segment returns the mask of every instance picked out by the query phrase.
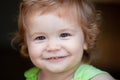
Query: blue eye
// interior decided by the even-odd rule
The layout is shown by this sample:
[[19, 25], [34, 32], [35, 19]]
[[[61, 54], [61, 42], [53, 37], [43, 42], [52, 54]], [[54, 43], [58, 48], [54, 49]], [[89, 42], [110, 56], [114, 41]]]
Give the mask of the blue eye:
[[69, 33], [62, 33], [61, 32], [60, 37], [65, 38], [71, 36], [71, 34]]
[[34, 39], [36, 40], [45, 40], [47, 38], [44, 36], [39, 36]]

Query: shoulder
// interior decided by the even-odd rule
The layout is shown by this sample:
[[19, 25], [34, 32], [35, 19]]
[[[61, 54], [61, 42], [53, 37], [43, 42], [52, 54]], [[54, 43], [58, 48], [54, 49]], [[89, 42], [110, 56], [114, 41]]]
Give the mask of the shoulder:
[[79, 71], [75, 73], [77, 73], [76, 76], [78, 73], [78, 77], [83, 80], [115, 80], [110, 74], [105, 71], [103, 71], [93, 66], [88, 64], [85, 64], [81, 66], [78, 70]]
[[110, 74], [106, 73], [105, 74], [101, 74], [97, 75], [90, 80], [115, 80]]
[[[80, 79], [81, 80], [91, 80], [89, 79], [93, 80], [97, 80], [95, 79], [97, 78], [93, 79], [92, 78], [97, 76], [101, 74], [107, 74], [107, 72], [101, 70], [91, 65], [87, 64], [82, 64], [77, 70], [75, 73], [75, 79], [74, 80]], [[104, 80], [104, 79], [103, 78], [103, 80]]]

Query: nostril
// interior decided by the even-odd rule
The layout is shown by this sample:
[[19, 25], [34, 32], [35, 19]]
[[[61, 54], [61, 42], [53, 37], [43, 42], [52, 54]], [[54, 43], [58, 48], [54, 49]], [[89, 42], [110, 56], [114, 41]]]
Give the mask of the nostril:
[[53, 51], [60, 50], [60, 45], [52, 45], [50, 46], [51, 45], [47, 46], [46, 50], [49, 51]]
[[47, 49], [45, 50], [50, 51], [55, 51], [61, 49], [57, 47], [47, 47]]

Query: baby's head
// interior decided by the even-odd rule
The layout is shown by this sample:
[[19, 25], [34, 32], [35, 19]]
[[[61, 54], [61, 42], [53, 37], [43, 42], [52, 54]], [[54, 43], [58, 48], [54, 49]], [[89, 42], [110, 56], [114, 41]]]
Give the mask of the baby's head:
[[[41, 16], [42, 15], [46, 15], [51, 14], [59, 17], [60, 18], [70, 22], [75, 22], [73, 23], [79, 24], [84, 34], [84, 38], [87, 46], [87, 49], [85, 51], [88, 53], [90, 53], [94, 47], [96, 40], [96, 38], [99, 32], [98, 27], [98, 21], [99, 17], [95, 10], [93, 6], [89, 1], [90, 0], [23, 0], [23, 2], [21, 2], [20, 9], [19, 17], [18, 21], [19, 31], [16, 36], [13, 40], [18, 46], [19, 44], [21, 52], [24, 56], [28, 56], [28, 47], [26, 42], [26, 38], [25, 34], [29, 31], [28, 30], [29, 19], [31, 19], [31, 16], [38, 14]], [[87, 59], [89, 58], [87, 54], [86, 56], [86, 53], [84, 53], [84, 57]]]

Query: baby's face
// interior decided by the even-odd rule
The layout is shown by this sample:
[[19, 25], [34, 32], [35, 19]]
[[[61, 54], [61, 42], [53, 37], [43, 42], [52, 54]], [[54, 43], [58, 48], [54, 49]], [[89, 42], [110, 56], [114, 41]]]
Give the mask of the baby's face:
[[36, 15], [32, 15], [27, 22], [28, 29], [26, 33], [26, 40], [28, 48], [30, 58], [32, 61], [34, 65], [38, 67], [44, 71], [49, 72], [58, 73], [66, 71], [74, 70], [80, 65], [83, 54], [83, 49], [86, 49], [86, 44], [84, 39], [84, 35], [82, 30], [81, 28], [76, 22], [67, 20], [59, 17], [53, 14], [47, 14], [43, 15], [35, 14]]

